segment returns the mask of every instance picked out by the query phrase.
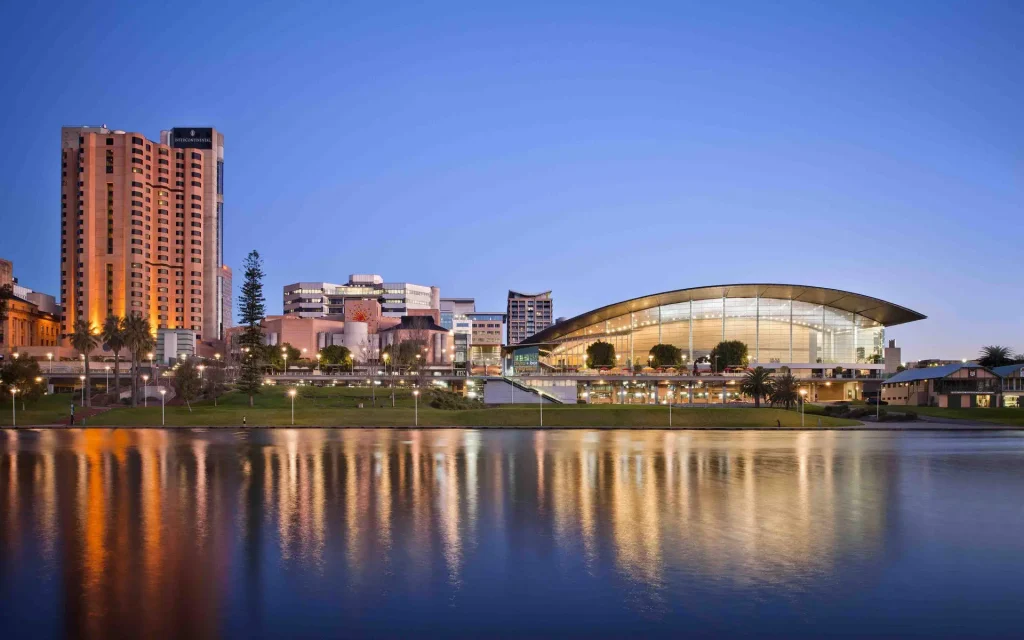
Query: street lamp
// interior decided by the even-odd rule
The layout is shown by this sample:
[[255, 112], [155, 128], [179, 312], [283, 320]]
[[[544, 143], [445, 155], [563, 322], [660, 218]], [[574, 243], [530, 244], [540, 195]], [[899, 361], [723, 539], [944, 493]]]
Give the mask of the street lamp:
[[148, 358], [150, 361], [150, 367], [152, 371], [154, 364], [154, 353], [151, 352], [147, 354]]
[[199, 370], [201, 382], [203, 379], [203, 372], [205, 368], [205, 365], [201, 364], [196, 368]]
[[141, 376], [144, 382], [144, 407], [148, 407], [148, 384], [149, 374], [144, 374]]
[[804, 409], [806, 401], [805, 398], [808, 391], [804, 388], [800, 389], [801, 401], [801, 427], [804, 428], [804, 419], [805, 413]]
[[81, 391], [82, 398], [81, 402], [83, 407], [84, 407], [85, 401], [85, 384], [86, 376], [84, 375], [80, 375], [80, 379], [82, 386], [82, 393]]
[[294, 426], [294, 402], [297, 391], [293, 388], [288, 391], [288, 393], [291, 398], [291, 425]]
[[106, 365], [105, 368], [105, 384], [106, 392], [109, 393], [109, 377], [110, 369], [111, 369], [110, 365]]
[[419, 389], [413, 390], [414, 400], [414, 426], [418, 426], [418, 401]]
[[165, 427], [165, 399], [166, 389], [160, 388], [161, 400], [161, 425]]
[[283, 371], [286, 376], [287, 373], [287, 363], [288, 355], [287, 348], [283, 347], [282, 347], [281, 351], [282, 351], [284, 363], [284, 371]]
[[317, 367], [317, 371], [320, 372], [320, 365], [321, 357], [322, 357], [320, 353], [316, 353]]
[[52, 352], [48, 353], [47, 352], [48, 362], [49, 360], [48, 369], [48, 373], [52, 375], [52, 362], [53, 356]]
[[16, 405], [15, 396], [17, 392], [17, 388], [13, 387], [10, 390], [12, 401], [12, 427], [16, 425]]

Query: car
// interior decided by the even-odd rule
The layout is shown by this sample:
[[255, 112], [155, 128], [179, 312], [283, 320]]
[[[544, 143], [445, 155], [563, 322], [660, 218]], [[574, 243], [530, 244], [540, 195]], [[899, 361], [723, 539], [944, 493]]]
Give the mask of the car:
[[870, 405], [874, 405], [879, 404], [877, 405], [885, 406], [889, 404], [887, 401], [877, 399], [872, 397], [865, 400], [865, 404]]

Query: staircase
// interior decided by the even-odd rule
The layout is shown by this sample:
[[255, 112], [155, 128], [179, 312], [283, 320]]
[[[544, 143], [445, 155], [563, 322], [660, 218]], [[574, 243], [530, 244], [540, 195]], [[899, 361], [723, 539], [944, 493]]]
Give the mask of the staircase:
[[[522, 403], [538, 402], [538, 396], [544, 402], [552, 404], [565, 404], [562, 400], [555, 396], [538, 388], [529, 386], [505, 376], [488, 379], [485, 386], [485, 402], [489, 404], [499, 404], [524, 402]], [[504, 389], [492, 387], [492, 394], [487, 393], [487, 386], [495, 383], [503, 383], [509, 386], [508, 400], [505, 399]], [[520, 400], [520, 394], [524, 394]]]

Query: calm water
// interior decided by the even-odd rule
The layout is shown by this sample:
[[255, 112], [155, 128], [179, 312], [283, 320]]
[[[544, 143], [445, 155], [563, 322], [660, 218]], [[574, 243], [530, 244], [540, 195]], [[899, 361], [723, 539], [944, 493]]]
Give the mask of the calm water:
[[416, 636], [822, 636], [1020, 637], [1024, 624], [1024, 436], [1016, 434], [499, 431], [300, 430], [181, 432], [151, 430], [0, 432], [0, 637], [321, 637], [325, 635]]

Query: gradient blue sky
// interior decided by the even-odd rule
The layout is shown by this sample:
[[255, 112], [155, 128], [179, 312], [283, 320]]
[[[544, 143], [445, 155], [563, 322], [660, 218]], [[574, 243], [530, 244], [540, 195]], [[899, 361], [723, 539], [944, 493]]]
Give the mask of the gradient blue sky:
[[269, 311], [280, 312], [282, 285], [299, 280], [343, 281], [349, 273], [380, 272], [387, 280], [437, 284], [444, 295], [475, 296], [481, 309], [503, 309], [506, 290], [554, 290], [556, 315], [569, 316], [621, 299], [682, 287], [748, 281], [769, 281], [829, 286], [881, 297], [929, 315], [929, 320], [891, 330], [907, 358], [973, 356], [982, 343], [1003, 343], [1024, 351], [1024, 285], [1022, 280], [1024, 7], [1020, 2], [817, 2], [343, 3], [222, 3], [137, 6], [133, 3], [8, 4], [4, 9], [2, 120], [6, 130], [0, 165], [0, 256], [14, 260], [22, 284], [55, 293], [59, 282], [59, 128], [69, 124], [106, 124], [156, 137], [162, 127], [214, 125], [226, 135], [226, 259], [238, 276], [244, 254], [256, 247], [266, 259]]

